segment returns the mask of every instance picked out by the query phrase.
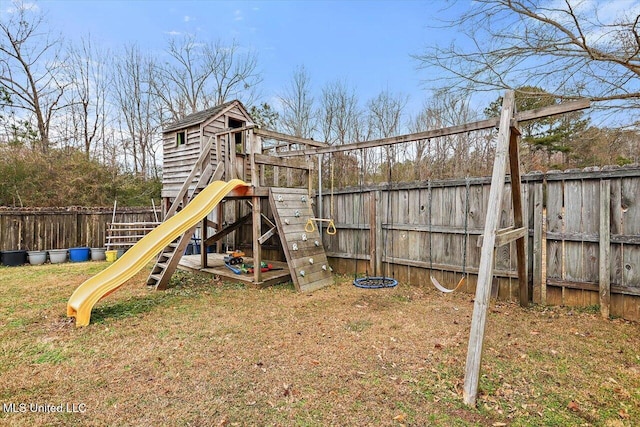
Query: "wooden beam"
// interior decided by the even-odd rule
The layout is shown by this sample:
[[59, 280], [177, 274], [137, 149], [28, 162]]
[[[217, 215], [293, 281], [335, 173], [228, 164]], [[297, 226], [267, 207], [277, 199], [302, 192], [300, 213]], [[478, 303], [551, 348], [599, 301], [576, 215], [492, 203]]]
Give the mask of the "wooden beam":
[[206, 241], [208, 237], [208, 218], [204, 217], [202, 221], [201, 232], [200, 249], [201, 263], [200, 261], [201, 268], [208, 268], [208, 258]]
[[265, 138], [274, 139], [279, 141], [283, 141], [291, 143], [302, 144], [311, 146], [316, 147], [327, 147], [328, 144], [310, 139], [298, 137], [277, 132], [265, 129], [256, 128], [254, 131], [255, 134]]
[[[501, 229], [496, 232], [495, 243], [495, 248], [500, 247], [527, 236], [528, 230], [524, 227], [515, 228], [512, 226]], [[484, 235], [480, 235], [478, 239], [477, 247], [482, 247], [484, 240]]]
[[261, 203], [260, 198], [256, 196], [257, 197], [253, 197], [253, 205], [251, 213], [252, 215], [252, 220], [253, 252], [252, 256], [254, 264], [254, 283], [260, 283], [262, 279], [261, 264], [262, 260], [260, 239], [261, 233]]
[[268, 197], [269, 191], [269, 187], [238, 187], [229, 193], [224, 197], [228, 199], [231, 198], [245, 198], [243, 199], [252, 198], [255, 196], [262, 197]]
[[495, 256], [494, 251], [496, 232], [500, 219], [509, 145], [510, 124], [513, 114], [515, 104], [514, 91], [508, 91], [504, 96], [497, 139], [494, 164], [484, 231], [485, 238], [482, 246], [471, 327], [466, 361], [463, 394], [463, 400], [468, 405], [475, 406], [476, 402], [479, 381], [481, 360], [488, 307], [490, 298]]
[[[409, 134], [398, 136], [334, 146], [329, 146], [322, 148], [299, 150], [279, 153], [280, 156], [285, 157], [349, 151], [410, 142], [428, 139], [493, 128], [497, 126], [500, 122], [501, 118], [492, 118], [486, 120]], [[589, 108], [590, 104], [589, 100], [583, 99], [523, 112], [511, 117], [518, 121], [522, 121], [545, 117]]]
[[212, 136], [216, 136], [228, 134], [233, 134], [244, 131], [253, 129], [257, 126], [255, 125], [248, 125], [240, 127], [237, 128], [233, 128], [229, 127], [211, 134], [209, 135]]
[[603, 318], [608, 319], [610, 315], [611, 285], [610, 278], [610, 208], [611, 186], [609, 180], [602, 180], [600, 183], [600, 194], [599, 247], [599, 288], [600, 310]]
[[516, 241], [516, 254], [519, 283], [519, 299], [521, 307], [528, 307], [529, 301], [527, 263], [526, 244], [528, 229], [524, 227], [524, 219], [522, 197], [521, 179], [519, 149], [519, 141], [520, 131], [513, 124], [510, 128], [509, 149], [509, 160], [511, 180], [511, 193], [514, 221], [514, 234], [518, 234]]
[[565, 102], [558, 104], [520, 112], [515, 114], [515, 119], [520, 122], [542, 118], [590, 108], [590, 99], [577, 99], [579, 100]]
[[[268, 218], [265, 214], [261, 212], [261, 218], [268, 224], [272, 227], [277, 227], [275, 223]], [[246, 203], [252, 208], [253, 208], [253, 203], [247, 200], [245, 200]]]
[[261, 245], [263, 244], [270, 238], [274, 235], [278, 233], [277, 231], [277, 227], [275, 226], [274, 226], [261, 236], [260, 236], [259, 240], [258, 240]]
[[313, 162], [310, 162], [305, 159], [295, 158], [284, 158], [273, 156], [261, 154], [255, 154], [254, 156], [256, 164], [261, 164], [297, 169], [307, 170], [316, 168]]
[[208, 246], [219, 240], [230, 233], [236, 230], [250, 219], [252, 215], [251, 213], [245, 215], [233, 223], [222, 229], [210, 237], [203, 241], [203, 246]]

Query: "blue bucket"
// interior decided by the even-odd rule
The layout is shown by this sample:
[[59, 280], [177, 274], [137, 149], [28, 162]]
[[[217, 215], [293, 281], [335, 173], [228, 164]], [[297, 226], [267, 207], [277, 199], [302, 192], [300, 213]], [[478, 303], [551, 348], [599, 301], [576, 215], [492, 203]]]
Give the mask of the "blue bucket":
[[88, 261], [90, 256], [90, 247], [80, 247], [76, 248], [69, 248], [69, 260], [72, 262], [81, 262]]

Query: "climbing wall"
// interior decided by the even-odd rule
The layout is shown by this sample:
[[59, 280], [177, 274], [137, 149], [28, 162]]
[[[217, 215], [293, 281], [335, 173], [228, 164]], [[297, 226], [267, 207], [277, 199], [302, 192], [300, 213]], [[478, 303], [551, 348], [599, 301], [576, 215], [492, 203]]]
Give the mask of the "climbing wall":
[[270, 202], [293, 282], [298, 291], [307, 292], [319, 289], [333, 283], [333, 278], [322, 243], [322, 239], [316, 226], [312, 232], [305, 231], [305, 226], [309, 218], [314, 216], [308, 200], [308, 195], [306, 189], [276, 188], [270, 188]]

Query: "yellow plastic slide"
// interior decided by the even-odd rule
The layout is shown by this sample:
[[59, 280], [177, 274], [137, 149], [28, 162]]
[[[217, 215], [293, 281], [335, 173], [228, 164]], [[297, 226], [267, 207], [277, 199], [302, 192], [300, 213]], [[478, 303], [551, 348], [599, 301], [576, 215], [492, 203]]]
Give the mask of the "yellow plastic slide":
[[100, 299], [119, 288], [123, 283], [132, 277], [150, 262], [168, 245], [195, 225], [212, 211], [219, 202], [230, 192], [239, 187], [248, 188], [246, 183], [237, 179], [228, 182], [216, 181], [210, 184], [178, 213], [159, 225], [126, 252], [115, 262], [107, 268], [83, 283], [74, 292], [67, 303], [67, 317], [76, 317], [76, 327], [89, 325], [92, 308]]

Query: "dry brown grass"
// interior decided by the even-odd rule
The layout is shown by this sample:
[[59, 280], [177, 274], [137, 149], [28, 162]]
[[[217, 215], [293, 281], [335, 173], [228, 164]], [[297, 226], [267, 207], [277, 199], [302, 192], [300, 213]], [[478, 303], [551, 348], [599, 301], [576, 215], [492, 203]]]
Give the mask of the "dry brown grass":
[[65, 302], [77, 285], [106, 266], [103, 262], [0, 269], [0, 373], [0, 402], [7, 403], [87, 405], [85, 413], [0, 413], [1, 425], [260, 425], [299, 426], [460, 425], [580, 425], [631, 426], [640, 423], [640, 325], [620, 320], [603, 321], [594, 311], [536, 307], [526, 310], [509, 303], [493, 303], [489, 314], [478, 408], [473, 410], [462, 404], [461, 391], [473, 296], [466, 294], [442, 295], [425, 286], [402, 284], [393, 289], [363, 290], [351, 286], [349, 278], [337, 278], [335, 285], [306, 296], [295, 292], [290, 285], [258, 290], [182, 273], [177, 274], [169, 291], [152, 293], [144, 289], [145, 271], [97, 305], [89, 327], [78, 329], [65, 316]]

